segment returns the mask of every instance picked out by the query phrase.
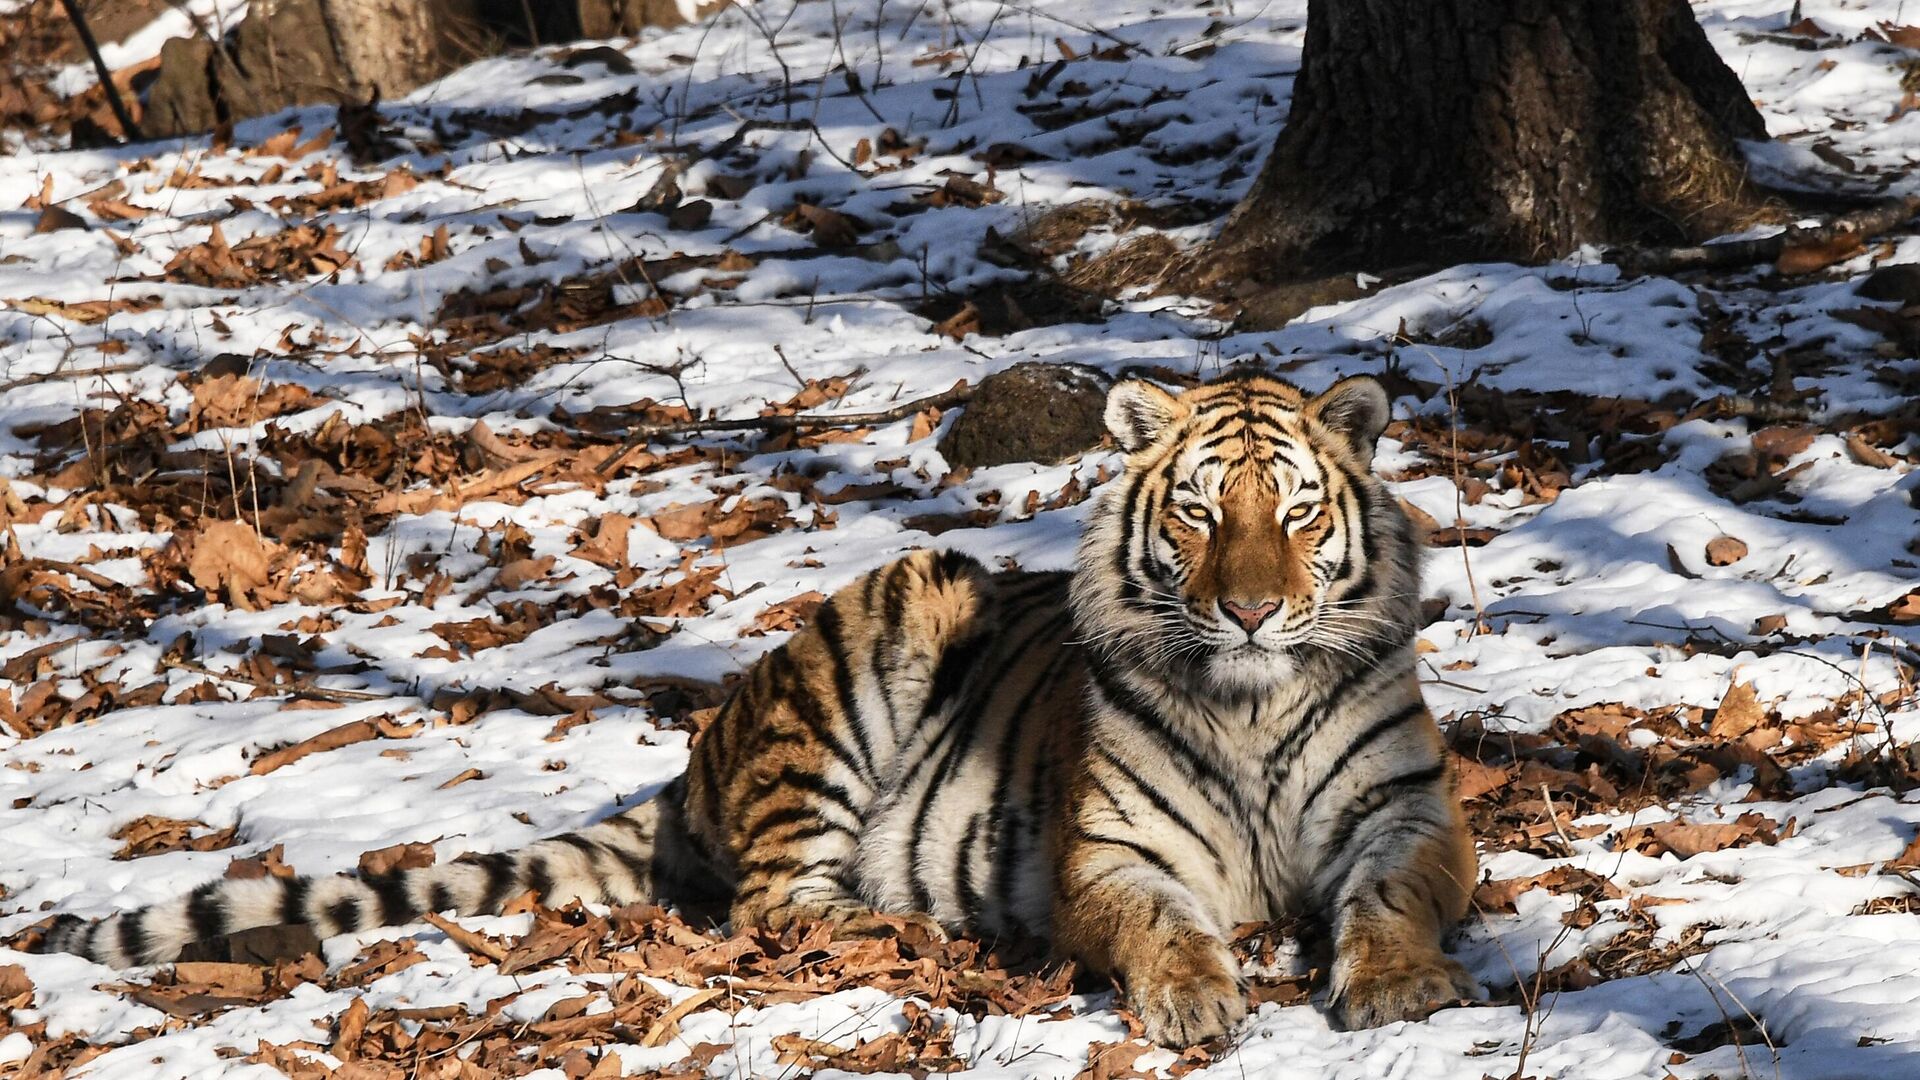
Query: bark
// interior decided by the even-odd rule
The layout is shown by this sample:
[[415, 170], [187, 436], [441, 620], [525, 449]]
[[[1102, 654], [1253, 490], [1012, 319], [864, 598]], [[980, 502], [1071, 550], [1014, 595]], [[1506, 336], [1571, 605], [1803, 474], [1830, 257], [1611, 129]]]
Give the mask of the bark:
[[1307, 38], [1290, 117], [1259, 177], [1204, 259], [1211, 281], [1295, 279], [1343, 268], [1492, 259], [1539, 261], [1583, 244], [1678, 243], [1724, 232], [1751, 222], [1763, 201], [1751, 189], [1737, 140], [1765, 138], [1764, 124], [1737, 79], [1713, 50], [1683, 0], [1310, 0]]

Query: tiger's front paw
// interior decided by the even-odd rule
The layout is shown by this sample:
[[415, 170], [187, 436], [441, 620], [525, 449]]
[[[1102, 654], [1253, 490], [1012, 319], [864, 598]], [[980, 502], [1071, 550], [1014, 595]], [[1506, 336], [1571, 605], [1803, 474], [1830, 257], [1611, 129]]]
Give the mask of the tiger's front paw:
[[1384, 960], [1356, 963], [1347, 973], [1341, 989], [1341, 1015], [1348, 1029], [1368, 1028], [1405, 1020], [1420, 1020], [1445, 1005], [1474, 996], [1479, 990], [1476, 983], [1461, 965], [1437, 951], [1426, 955], [1398, 956]]
[[1170, 947], [1142, 970], [1127, 972], [1127, 1005], [1141, 1020], [1148, 1040], [1170, 1047], [1188, 1047], [1223, 1034], [1247, 1014], [1246, 991], [1235, 960], [1224, 944], [1208, 936], [1196, 935]]

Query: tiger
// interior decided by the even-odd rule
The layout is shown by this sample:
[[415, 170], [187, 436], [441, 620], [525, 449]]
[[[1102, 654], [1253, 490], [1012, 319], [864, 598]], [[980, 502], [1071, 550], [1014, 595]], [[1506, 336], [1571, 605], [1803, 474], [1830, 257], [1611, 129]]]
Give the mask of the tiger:
[[1175, 391], [1138, 377], [1113, 383], [1103, 413], [1124, 468], [1095, 498], [1070, 571], [997, 571], [957, 551], [918, 550], [856, 580], [823, 602], [809, 624], [755, 662], [691, 745], [687, 770], [648, 799], [582, 830], [526, 846], [393, 873], [213, 881], [176, 900], [90, 923], [68, 914], [51, 925], [46, 945], [119, 967], [167, 962], [187, 944], [266, 924], [306, 924], [323, 937], [412, 922], [429, 913], [488, 914], [530, 889], [546, 904], [716, 903], [736, 929], [823, 922], [849, 937], [899, 932], [903, 918], [938, 934], [1033, 935], [1087, 971], [1111, 977], [1151, 1041], [1185, 1047], [1226, 1034], [1247, 1014], [1247, 984], [1227, 937], [1237, 925], [1298, 915], [1324, 926], [1331, 951], [1327, 1000], [1350, 1028], [1417, 1019], [1478, 991], [1467, 971], [1444, 952], [1444, 937], [1465, 913], [1477, 865], [1444, 744], [1415, 678], [1419, 548], [1408, 518], [1371, 467], [1391, 402], [1377, 379], [1349, 376], [1316, 395], [1256, 368]]

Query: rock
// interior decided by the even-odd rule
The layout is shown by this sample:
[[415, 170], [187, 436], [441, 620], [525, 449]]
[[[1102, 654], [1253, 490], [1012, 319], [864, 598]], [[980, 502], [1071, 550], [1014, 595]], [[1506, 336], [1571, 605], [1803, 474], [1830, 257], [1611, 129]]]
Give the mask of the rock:
[[1856, 294], [1864, 299], [1879, 301], [1896, 301], [1905, 306], [1920, 304], [1920, 264], [1895, 264], [1882, 267], [1867, 275], [1856, 288]]
[[160, 71], [149, 92], [141, 122], [142, 134], [149, 139], [211, 130], [219, 121], [212, 90], [211, 64], [214, 51], [212, 44], [198, 38], [174, 38], [162, 45]]
[[1110, 382], [1103, 373], [1088, 367], [1025, 361], [983, 379], [966, 407], [938, 444], [950, 466], [979, 468], [1026, 461], [1054, 464], [1098, 446], [1106, 434], [1104, 419], [1105, 398]]

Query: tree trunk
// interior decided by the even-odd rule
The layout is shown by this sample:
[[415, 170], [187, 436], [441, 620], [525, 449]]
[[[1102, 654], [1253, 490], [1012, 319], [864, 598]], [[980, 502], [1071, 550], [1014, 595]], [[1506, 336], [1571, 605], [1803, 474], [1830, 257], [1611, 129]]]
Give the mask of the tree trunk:
[[1678, 242], [1723, 233], [1750, 223], [1762, 201], [1751, 190], [1737, 140], [1766, 138], [1764, 125], [1737, 78], [1715, 53], [1683, 0], [1310, 0], [1306, 44], [1288, 121], [1259, 177], [1201, 263], [1215, 288], [1248, 277], [1271, 282], [1338, 270], [1488, 259], [1534, 261], [1561, 255], [1584, 243]]
[[[226, 40], [216, 43], [200, 38], [174, 39], [163, 46], [161, 69], [147, 100], [142, 129], [150, 138], [189, 134], [302, 103], [359, 104], [374, 96], [392, 100], [471, 61], [512, 47], [635, 33], [645, 26], [681, 24], [687, 13], [676, 0], [282, 0], [255, 4]], [[722, 0], [695, 0], [690, 9], [703, 16], [723, 5]]]

